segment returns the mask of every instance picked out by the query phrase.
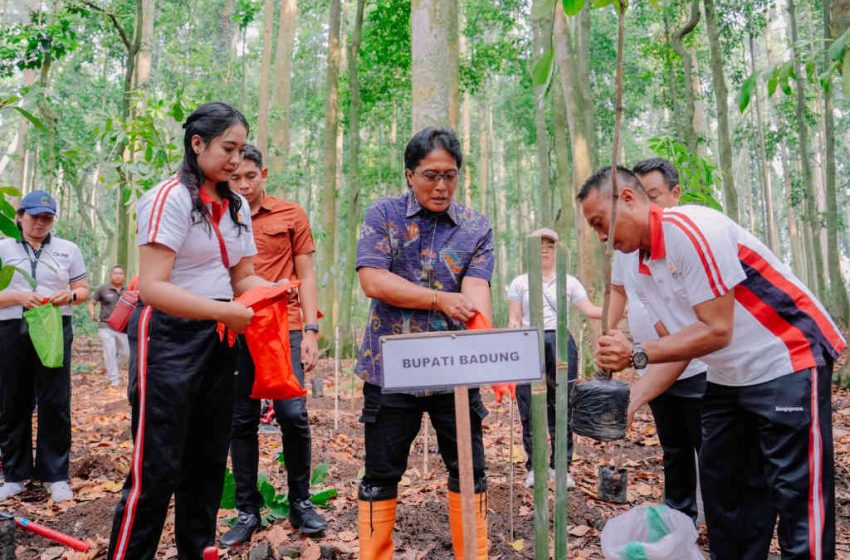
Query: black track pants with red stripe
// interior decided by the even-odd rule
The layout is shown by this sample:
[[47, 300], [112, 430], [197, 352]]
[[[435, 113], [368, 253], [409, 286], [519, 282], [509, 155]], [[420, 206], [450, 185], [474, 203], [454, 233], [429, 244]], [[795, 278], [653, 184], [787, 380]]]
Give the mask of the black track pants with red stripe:
[[835, 560], [835, 504], [831, 406], [831, 380], [832, 366], [831, 361], [824, 367], [796, 372], [755, 386], [731, 387], [709, 383], [703, 402], [703, 442], [700, 457], [700, 474], [712, 560], [763, 560], [767, 558], [777, 514], [779, 519], [778, 534], [783, 560]]
[[154, 559], [171, 497], [175, 496], [175, 534], [179, 560], [201, 560], [204, 547], [214, 544], [216, 532], [216, 516], [222, 491], [227, 456], [235, 386], [235, 351], [219, 340], [215, 322], [178, 318], [146, 307], [134, 310], [128, 329], [131, 351], [130, 372], [128, 393], [132, 407], [132, 429], [134, 440], [131, 468], [115, 513], [107, 560]]

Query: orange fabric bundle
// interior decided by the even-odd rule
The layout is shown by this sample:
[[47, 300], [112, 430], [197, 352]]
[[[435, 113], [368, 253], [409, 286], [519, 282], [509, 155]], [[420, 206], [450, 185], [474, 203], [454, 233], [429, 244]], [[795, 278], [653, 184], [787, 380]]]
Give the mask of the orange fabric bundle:
[[[504, 397], [510, 395], [511, 399], [516, 400], [516, 383], [510, 383], [508, 384], [496, 384], [492, 385], [497, 403], [501, 403]], [[490, 330], [493, 328], [491, 323], [481, 312], [476, 311], [475, 315], [468, 321], [466, 325], [468, 330]]]
[[251, 397], [257, 399], [288, 399], [306, 396], [307, 392], [301, 385], [294, 373], [290, 354], [288, 311], [288, 291], [301, 284], [297, 281], [278, 286], [272, 286], [252, 289], [238, 297], [236, 301], [253, 309], [254, 315], [244, 334], [254, 365], [255, 371]]

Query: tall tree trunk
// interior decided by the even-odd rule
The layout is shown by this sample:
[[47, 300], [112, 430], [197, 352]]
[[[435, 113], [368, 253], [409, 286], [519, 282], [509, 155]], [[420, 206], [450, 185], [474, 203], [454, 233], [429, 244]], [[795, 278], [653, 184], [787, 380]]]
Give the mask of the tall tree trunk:
[[348, 189], [347, 198], [348, 232], [345, 237], [346, 249], [346, 259], [344, 272], [345, 278], [342, 285], [342, 298], [339, 312], [341, 333], [344, 333], [343, 340], [348, 339], [351, 330], [352, 298], [356, 283], [354, 276], [357, 239], [357, 229], [360, 222], [360, 209], [361, 191], [359, 171], [360, 133], [360, 112], [361, 98], [358, 69], [365, 0], [357, 0], [356, 14], [348, 58], [348, 79], [350, 91], [349, 122], [349, 144], [347, 153], [348, 165]]
[[260, 79], [258, 99], [258, 108], [256, 130], [256, 145], [262, 154], [268, 154], [269, 113], [270, 107], [270, 77], [273, 47], [274, 13], [274, 0], [265, 0], [262, 15], [262, 50], [260, 72]]
[[320, 246], [318, 269], [320, 307], [325, 315], [331, 319], [329, 332], [333, 332], [333, 328], [336, 324], [336, 315], [333, 306], [334, 295], [336, 291], [336, 276], [338, 269], [335, 263], [336, 201], [338, 111], [338, 82], [340, 51], [339, 41], [341, 10], [340, 0], [330, 0], [326, 92], [323, 167], [323, 185], [322, 196], [324, 240]]
[[804, 76], [797, 47], [798, 38], [796, 13], [794, 0], [787, 0], [788, 15], [789, 19], [791, 47], [794, 57], [794, 69], [796, 76], [795, 84], [796, 88], [796, 114], [799, 136], [799, 147], [803, 178], [803, 186], [805, 198], [805, 206], [806, 224], [811, 242], [813, 270], [810, 270], [810, 285], [821, 299], [825, 299], [826, 293], [822, 258], [820, 234], [821, 230], [811, 167], [808, 124], [805, 119], [805, 112], [806, 108]]
[[234, 7], [234, 0], [224, 0], [220, 21], [219, 34], [216, 43], [216, 51], [220, 61], [224, 61], [224, 67], [222, 75], [224, 84], [229, 84], [232, 77], [233, 51], [233, 31], [232, 27], [233, 23], [232, 19]]
[[292, 57], [294, 48], [297, 24], [297, 0], [281, 0], [280, 8], [280, 19], [275, 64], [276, 85], [272, 102], [273, 106], [272, 116], [273, 128], [272, 138], [273, 142], [270, 152], [270, 167], [273, 173], [278, 174], [284, 170], [288, 161], [291, 141], [290, 135], [291, 125], [291, 95]]
[[412, 0], [411, 7], [412, 51], [411, 56], [412, 80], [412, 129], [414, 134], [423, 128], [429, 126], [439, 126], [457, 128], [458, 120], [458, 40], [458, 3], [454, 0]]
[[[832, 92], [830, 87], [824, 90], [825, 167], [826, 219], [829, 290], [829, 308], [839, 321], [846, 326], [850, 320], [850, 309], [847, 292], [840, 266], [841, 256], [838, 235], [839, 227], [836, 185], [835, 142], [835, 131]], [[823, 32], [824, 36], [823, 65], [828, 68], [830, 61], [828, 49], [831, 40], [840, 36], [831, 34], [831, 0], [823, 0]], [[844, 72], [850, 71], [846, 66]]]
[[[464, 92], [462, 98], [461, 118], [462, 148], [465, 152], [468, 158], [471, 154], [471, 122], [472, 100], [469, 92]], [[469, 207], [472, 202], [472, 174], [468, 167], [462, 175], [462, 185], [464, 204]]]
[[572, 242], [576, 220], [575, 211], [575, 194], [571, 174], [570, 158], [568, 142], [568, 124], [563, 89], [555, 86], [552, 91], [553, 102], [554, 152], [555, 156], [556, 180], [559, 186], [560, 196], [560, 207], [555, 223], [556, 229], [562, 241], [569, 247], [575, 247]]
[[700, 16], [699, 0], [691, 0], [691, 13], [687, 22], [671, 36], [671, 46], [677, 54], [681, 57], [684, 74], [685, 91], [686, 95], [684, 111], [682, 113], [681, 132], [686, 144], [691, 152], [697, 153], [697, 137], [694, 125], [695, 105], [694, 81], [692, 56], [683, 43], [683, 39], [694, 31], [699, 22]]
[[705, 11], [706, 25], [709, 42], [711, 59], [712, 81], [715, 97], [718, 119], [718, 146], [726, 213], [738, 222], [740, 219], [736, 189], [734, 184], [731, 141], [729, 127], [728, 104], [728, 93], [723, 68], [723, 61], [717, 24], [714, 7], [714, 0], [703, 0]]
[[[537, 217], [537, 226], [542, 227], [552, 226], [551, 217], [552, 200], [551, 191], [549, 147], [549, 139], [546, 116], [548, 81], [535, 86], [534, 90], [535, 100], [535, 122], [536, 140], [539, 180], [535, 193], [534, 199]], [[551, 56], [553, 12], [544, 8], [549, 0], [536, 0], [532, 9], [532, 64], [535, 65], [546, 56]]]
[[[758, 88], [756, 88], [755, 97], [755, 104], [756, 124], [758, 136], [758, 147], [762, 185], [762, 202], [764, 206], [765, 224], [767, 231], [767, 241], [769, 246], [774, 253], [778, 253], [780, 246], [773, 204], [773, 189], [770, 165], [767, 156], [761, 97]], [[755, 42], [752, 33], [748, 33], [750, 53], [751, 71], [755, 72], [757, 67], [756, 62]]]

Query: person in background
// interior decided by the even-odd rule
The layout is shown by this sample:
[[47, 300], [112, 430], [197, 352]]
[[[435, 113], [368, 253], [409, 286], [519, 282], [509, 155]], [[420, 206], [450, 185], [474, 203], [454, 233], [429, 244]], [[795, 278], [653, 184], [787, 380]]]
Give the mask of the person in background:
[[[552, 450], [549, 462], [549, 479], [555, 481], [555, 451], [556, 369], [557, 288], [556, 269], [556, 245], [560, 236], [550, 228], [539, 228], [530, 235], [540, 237], [542, 277], [545, 361], [547, 385], [547, 417]], [[529, 287], [528, 274], [521, 274], [513, 279], [507, 289], [509, 328], [530, 327]], [[527, 487], [534, 487], [534, 474], [532, 467], [531, 399], [531, 384], [521, 384], [516, 387], [516, 395], [523, 433], [523, 445], [527, 455], [526, 468], [528, 472], [525, 483]], [[566, 289], [569, 303], [588, 318], [597, 319], [601, 318], [601, 308], [592, 303], [580, 281], [572, 275], [566, 275]], [[571, 387], [577, 378], [578, 364], [578, 354], [574, 338], [569, 333], [568, 360], [568, 382]], [[572, 462], [573, 450], [573, 433], [568, 425], [567, 439], [568, 449], [568, 461]], [[568, 475], [567, 487], [575, 487], [575, 481]]]
[[[129, 344], [127, 334], [115, 331], [108, 325], [108, 320], [125, 289], [125, 271], [123, 267], [115, 264], [110, 271], [110, 280], [97, 288], [89, 301], [89, 313], [92, 321], [99, 321], [98, 333], [101, 340], [108, 381], [112, 387], [120, 385], [119, 362], [129, 359]], [[96, 306], [99, 302], [100, 306], [99, 315]]]
[[[36, 190], [24, 196], [17, 211], [21, 240], [9, 238], [0, 240], [0, 263], [17, 267], [30, 276], [37, 283], [34, 289], [22, 273], [16, 272], [5, 290], [0, 291], [0, 449], [2, 453], [5, 482], [0, 488], [0, 501], [22, 492], [26, 481], [35, 478], [45, 483], [54, 502], [70, 500], [74, 498], [69, 483], [69, 458], [71, 446], [71, 406], [70, 367], [73, 336], [71, 322], [72, 306], [85, 302], [89, 296], [86, 267], [79, 247], [75, 243], [51, 234], [57, 212], [56, 201], [46, 191]], [[43, 365], [35, 350], [23, 315], [24, 311], [43, 305], [53, 305], [61, 308], [64, 345], [64, 359], [61, 368], [48, 368]], [[32, 449], [32, 426], [33, 404], [37, 405], [38, 426], [34, 463]]]
[[[696, 522], [698, 514], [697, 493], [697, 460], [702, 440], [701, 422], [703, 397], [706, 386], [706, 365], [698, 360], [693, 360], [669, 389], [649, 402], [663, 452], [664, 482], [664, 501], [666, 505], [687, 515]], [[637, 292], [639, 268], [638, 252], [626, 254], [616, 251], [612, 271], [609, 323], [614, 328], [619, 322], [627, 304], [629, 329], [635, 343], [644, 344], [659, 337], [656, 327], [662, 330], [660, 334], [668, 334], [665, 327], [653, 324], [650, 314]], [[665, 159], [654, 158], [638, 162], [633, 170], [638, 177], [650, 201], [661, 208], [671, 208], [678, 205], [681, 194], [678, 172], [673, 164]], [[637, 372], [642, 376], [646, 369], [641, 369]]]
[[[291, 360], [294, 372], [303, 387], [304, 373], [315, 368], [318, 357], [317, 286], [313, 263], [314, 244], [307, 215], [298, 204], [271, 196], [265, 190], [267, 171], [263, 166], [263, 155], [254, 145], [246, 145], [242, 162], [229, 179], [230, 189], [244, 196], [250, 206], [257, 253], [253, 260], [257, 274], [270, 281], [301, 280], [299, 292], [292, 291], [288, 308]], [[239, 513], [235, 525], [219, 539], [223, 546], [234, 546], [248, 541], [260, 525], [260, 509], [264, 502], [257, 487], [259, 451], [257, 432], [261, 413], [261, 401], [250, 397], [254, 378], [254, 365], [246, 345], [241, 345], [238, 361], [237, 393], [231, 432], [230, 453], [236, 487], [236, 505]], [[273, 401], [274, 412], [281, 431], [287, 476], [291, 525], [307, 535], [314, 535], [327, 529], [327, 522], [314, 508], [310, 500], [311, 438], [305, 396], [291, 399]]]
[[[477, 312], [491, 321], [490, 282], [493, 271], [493, 235], [490, 220], [454, 200], [462, 159], [461, 145], [453, 131], [429, 127], [418, 132], [408, 143], [404, 156], [407, 192], [378, 199], [366, 213], [358, 245], [356, 265], [362, 290], [371, 300], [369, 324], [358, 353], [355, 372], [364, 379], [364, 402], [361, 419], [365, 433], [365, 471], [358, 490], [360, 560], [385, 560], [393, 557], [392, 531], [394, 526], [399, 482], [406, 469], [410, 447], [421, 427], [423, 412], [427, 412], [439, 440], [439, 449], [448, 472], [449, 519], [455, 556], [462, 557], [463, 548], [455, 402], [453, 392], [383, 394], [380, 336], [400, 333], [463, 330]], [[488, 414], [477, 389], [470, 389], [469, 395], [478, 559], [488, 558], [486, 480], [481, 420]]]
[[227, 181], [240, 164], [249, 129], [243, 114], [227, 104], [216, 102], [204, 104], [189, 115], [184, 125], [184, 154], [179, 173], [144, 194], [137, 203], [140, 302], [132, 314], [128, 326], [131, 354], [128, 392], [132, 409], [131, 425], [134, 441], [129, 474], [115, 512], [107, 560], [154, 559], [172, 495], [174, 499], [174, 529], [178, 558], [200, 560], [206, 547], [215, 542], [218, 509], [223, 487], [233, 407], [237, 349], [228, 345], [229, 331], [240, 332], [251, 322], [253, 311], [232, 299], [253, 288], [272, 285], [254, 274], [252, 256], [256, 253], [247, 201], [229, 188]]

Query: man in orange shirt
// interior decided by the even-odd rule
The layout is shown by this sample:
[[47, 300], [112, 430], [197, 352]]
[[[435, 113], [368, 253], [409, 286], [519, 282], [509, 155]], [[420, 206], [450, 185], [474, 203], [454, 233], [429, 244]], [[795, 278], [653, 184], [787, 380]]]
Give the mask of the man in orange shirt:
[[[242, 162], [229, 181], [231, 189], [245, 197], [250, 206], [257, 253], [254, 258], [254, 268], [257, 274], [267, 280], [277, 282], [286, 279], [302, 281], [299, 293], [291, 296], [288, 309], [293, 371], [304, 386], [304, 372], [315, 368], [318, 356], [317, 287], [312, 256], [314, 249], [312, 235], [307, 215], [298, 204], [269, 196], [265, 190], [267, 169], [263, 167], [262, 155], [256, 147], [247, 144]], [[248, 541], [260, 524], [260, 511], [263, 501], [257, 487], [259, 449], [257, 432], [261, 405], [259, 400], [250, 398], [254, 368], [248, 349], [243, 347], [238, 364], [237, 398], [234, 409], [230, 452], [236, 486], [237, 523], [220, 539], [223, 546], [234, 546]], [[281, 429], [290, 503], [290, 522], [305, 535], [313, 535], [326, 530], [327, 522], [313, 507], [310, 501], [309, 485], [311, 468], [311, 440], [306, 407], [306, 398], [273, 401], [273, 406]]]

